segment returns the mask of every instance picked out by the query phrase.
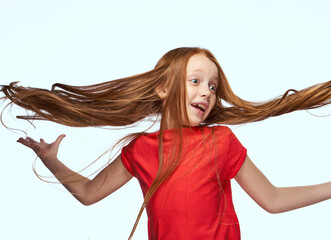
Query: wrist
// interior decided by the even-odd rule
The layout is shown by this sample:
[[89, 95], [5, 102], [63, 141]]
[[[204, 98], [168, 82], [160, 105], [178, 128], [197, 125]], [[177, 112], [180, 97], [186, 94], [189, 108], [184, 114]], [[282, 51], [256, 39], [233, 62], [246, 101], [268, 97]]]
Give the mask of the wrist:
[[40, 159], [47, 168], [52, 168], [57, 165], [58, 162], [60, 162], [57, 157], [39, 157]]

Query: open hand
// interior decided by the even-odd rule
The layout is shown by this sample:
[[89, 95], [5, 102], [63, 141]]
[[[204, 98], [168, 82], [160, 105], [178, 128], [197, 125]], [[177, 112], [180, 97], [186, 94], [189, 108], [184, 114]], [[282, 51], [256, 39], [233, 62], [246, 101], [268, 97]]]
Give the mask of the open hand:
[[33, 139], [29, 137], [25, 138], [20, 138], [16, 141], [32, 149], [38, 156], [42, 161], [56, 160], [59, 146], [62, 140], [65, 136], [66, 135], [62, 134], [52, 143], [50, 144], [46, 143], [41, 137], [40, 142], [38, 142]]

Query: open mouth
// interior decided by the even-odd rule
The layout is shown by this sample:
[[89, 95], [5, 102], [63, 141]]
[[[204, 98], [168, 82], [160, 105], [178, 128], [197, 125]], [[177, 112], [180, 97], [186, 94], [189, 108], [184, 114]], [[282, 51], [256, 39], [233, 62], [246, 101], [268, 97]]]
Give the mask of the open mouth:
[[204, 105], [200, 104], [191, 104], [191, 106], [198, 110], [198, 111], [203, 113], [207, 110], [205, 109], [206, 107]]

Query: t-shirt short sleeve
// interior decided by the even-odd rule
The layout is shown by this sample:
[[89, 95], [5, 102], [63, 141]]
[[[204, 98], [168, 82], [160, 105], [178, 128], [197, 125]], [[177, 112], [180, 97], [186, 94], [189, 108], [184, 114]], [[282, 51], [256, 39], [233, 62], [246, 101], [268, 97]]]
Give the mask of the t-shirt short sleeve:
[[133, 169], [133, 161], [134, 155], [133, 153], [134, 141], [131, 141], [128, 145], [122, 148], [121, 155], [121, 159], [123, 164], [127, 170], [131, 175], [135, 176]]
[[240, 142], [231, 130], [231, 129], [226, 127], [227, 131], [222, 133], [224, 137], [222, 141], [218, 144], [221, 151], [219, 151], [222, 164], [221, 163], [222, 167], [220, 173], [221, 178], [226, 179], [230, 179], [234, 178], [240, 169], [245, 159], [247, 154], [247, 150]]

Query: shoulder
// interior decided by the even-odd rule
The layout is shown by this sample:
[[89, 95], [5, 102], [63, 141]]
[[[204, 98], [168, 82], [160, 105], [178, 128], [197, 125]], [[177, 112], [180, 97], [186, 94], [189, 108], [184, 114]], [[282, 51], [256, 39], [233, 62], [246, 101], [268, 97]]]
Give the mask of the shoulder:
[[231, 129], [227, 126], [219, 125], [214, 125], [216, 126], [207, 127], [208, 131], [209, 131], [216, 137], [224, 137], [233, 135], [233, 133]]
[[129, 149], [139, 148], [146, 145], [147, 144], [152, 144], [156, 142], [158, 138], [158, 134], [157, 132], [153, 133], [147, 133], [143, 132], [138, 134], [124, 146], [124, 148]]
[[208, 128], [211, 135], [216, 143], [220, 144], [220, 143], [224, 144], [228, 144], [230, 145], [233, 143], [239, 142], [239, 141], [233, 132], [228, 126], [216, 125], [215, 126], [209, 127]]
[[219, 132], [228, 133], [232, 132], [230, 128], [227, 126], [220, 125], [216, 125], [211, 127], [211, 128], [215, 129], [213, 130]]

